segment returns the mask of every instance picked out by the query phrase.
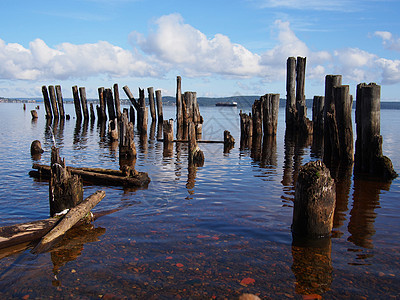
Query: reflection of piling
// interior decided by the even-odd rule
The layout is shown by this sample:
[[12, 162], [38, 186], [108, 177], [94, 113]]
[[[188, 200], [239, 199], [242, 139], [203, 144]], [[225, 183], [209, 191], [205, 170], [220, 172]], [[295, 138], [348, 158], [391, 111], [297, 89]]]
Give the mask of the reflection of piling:
[[60, 85], [56, 85], [55, 88], [57, 100], [58, 103], [59, 113], [60, 118], [63, 119], [65, 118], [65, 112], [64, 108], [63, 99], [61, 88], [61, 86]]
[[329, 169], [320, 161], [314, 161], [308, 163], [301, 168], [298, 177], [296, 185], [293, 215], [292, 232], [295, 237], [304, 237], [317, 238], [329, 236], [332, 229], [336, 195], [335, 194], [335, 184], [330, 175]]
[[49, 97], [47, 88], [46, 86], [42, 86], [42, 92], [44, 100], [44, 102], [46, 113], [46, 119], [52, 119], [52, 117], [51, 106]]
[[72, 90], [74, 102], [75, 111], [77, 120], [81, 121], [82, 119], [82, 117], [81, 106], [78, 91], [78, 87], [73, 85]]
[[390, 180], [398, 176], [397, 175], [390, 159], [382, 154], [382, 137], [380, 134], [380, 86], [373, 83], [368, 84], [362, 83], [357, 86], [356, 105], [356, 126], [357, 130], [355, 172], [356, 174], [367, 173], [380, 177], [384, 180]]

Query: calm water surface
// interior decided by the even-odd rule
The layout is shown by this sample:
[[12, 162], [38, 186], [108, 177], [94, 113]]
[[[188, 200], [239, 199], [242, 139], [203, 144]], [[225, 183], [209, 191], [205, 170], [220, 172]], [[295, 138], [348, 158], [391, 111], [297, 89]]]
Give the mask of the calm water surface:
[[[187, 145], [176, 144], [171, 156], [163, 156], [163, 145], [155, 140], [151, 132], [145, 139], [135, 139], [138, 155], [135, 169], [147, 172], [152, 180], [147, 189], [132, 189], [85, 185], [85, 197], [102, 188], [107, 195], [94, 210], [101, 211], [118, 208], [117, 212], [101, 217], [91, 225], [72, 230], [52, 252], [33, 256], [29, 249], [13, 253], [0, 250], [0, 295], [2, 299], [51, 299], [95, 299], [104, 297], [110, 299], [211, 299], [233, 299], [244, 293], [258, 294], [262, 299], [301, 299], [307, 295], [329, 299], [396, 299], [400, 293], [400, 180], [396, 179], [390, 184], [353, 179], [352, 170], [344, 170], [337, 178], [337, 205], [332, 239], [323, 244], [312, 247], [292, 244], [291, 226], [295, 181], [299, 167], [307, 162], [318, 158], [318, 152], [311, 148], [311, 141], [296, 142], [285, 136], [284, 109], [279, 112], [278, 136], [264, 143], [262, 156], [247, 150], [239, 151], [239, 112], [236, 108], [200, 107], [204, 120], [203, 139], [223, 140], [223, 130], [228, 129], [236, 140], [236, 147], [227, 154], [223, 153], [223, 144], [199, 144], [205, 155], [204, 167], [187, 168]], [[0, 108], [0, 226], [48, 218], [49, 213], [48, 198], [48, 182], [36, 180], [27, 176], [34, 161], [30, 155], [30, 143], [36, 139], [40, 140], [45, 151], [38, 163], [49, 164], [53, 137], [68, 165], [119, 169], [118, 148], [109, 142], [96, 124], [76, 124], [74, 119], [46, 127], [42, 104], [37, 122], [31, 121], [30, 111], [37, 104], [27, 104], [27, 110], [23, 111], [22, 104], [1, 103]], [[390, 156], [396, 171], [400, 172], [400, 130], [399, 110], [381, 110], [384, 155]], [[164, 107], [164, 118], [174, 118], [175, 107]], [[73, 104], [66, 104], [67, 113], [74, 117]]]

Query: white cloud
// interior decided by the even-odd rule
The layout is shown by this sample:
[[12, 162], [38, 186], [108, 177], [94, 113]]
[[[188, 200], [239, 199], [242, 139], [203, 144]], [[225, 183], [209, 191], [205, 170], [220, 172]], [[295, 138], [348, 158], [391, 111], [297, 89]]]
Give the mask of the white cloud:
[[350, 10], [354, 10], [355, 8], [354, 4], [354, 0], [340, 0], [332, 1], [310, 0], [301, 0], [303, 1], [295, 0], [254, 0], [260, 7], [265, 8], [282, 8], [302, 10], [332, 11], [344, 11], [348, 12]]
[[400, 60], [391, 60], [382, 58], [378, 58], [376, 62], [379, 67], [381, 68], [382, 80], [382, 84], [393, 84], [400, 83]]
[[25, 48], [21, 45], [13, 43], [6, 44], [3, 40], [0, 40], [0, 76], [1, 79], [12, 79], [35, 80], [45, 79], [49, 78], [54, 79], [85, 78], [105, 74], [116, 77], [127, 76], [158, 76], [154, 69], [145, 59], [141, 58], [138, 54], [121, 48], [104, 41], [99, 41], [98, 43], [78, 45], [67, 43], [59, 44], [55, 49], [48, 47], [43, 40], [37, 39], [29, 43], [29, 49]]
[[385, 31], [375, 31], [374, 34], [374, 36], [380, 37], [382, 40], [384, 47], [390, 50], [399, 51], [400, 51], [400, 38], [393, 36], [393, 34], [389, 32]]

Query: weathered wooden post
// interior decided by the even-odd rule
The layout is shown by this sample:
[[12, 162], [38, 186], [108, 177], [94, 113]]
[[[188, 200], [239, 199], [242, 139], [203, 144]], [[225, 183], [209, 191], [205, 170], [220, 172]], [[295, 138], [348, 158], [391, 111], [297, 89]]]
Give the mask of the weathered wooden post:
[[235, 140], [231, 134], [228, 130], [225, 130], [224, 133], [224, 153], [229, 153], [230, 150], [234, 148]]
[[108, 114], [109, 120], [114, 120], [116, 119], [116, 115], [114, 105], [114, 103], [112, 91], [110, 88], [106, 88], [104, 91], [104, 95], [105, 101], [107, 104]]
[[100, 114], [98, 114], [99, 121], [104, 122], [107, 120], [106, 109], [106, 104], [104, 96], [104, 87], [100, 87], [99, 86], [98, 91], [100, 106]]
[[46, 113], [46, 119], [52, 119], [52, 115], [50, 101], [47, 88], [46, 86], [42, 86], [42, 92], [44, 100], [44, 102]]
[[272, 136], [276, 135], [277, 131], [278, 116], [279, 108], [279, 103], [280, 95], [278, 94], [267, 94], [262, 97], [263, 106], [262, 104], [263, 110], [263, 116], [262, 118], [263, 120], [264, 136]]
[[62, 94], [61, 87], [60, 85], [56, 85], [55, 88], [57, 98], [59, 113], [60, 118], [63, 119], [65, 118], [65, 112], [64, 107]]
[[83, 113], [83, 116], [85, 121], [89, 120], [89, 114], [87, 102], [85, 87], [79, 87], [79, 91], [81, 102], [82, 109]]
[[197, 93], [195, 92], [193, 92], [193, 121], [195, 125], [196, 133], [199, 139], [201, 137], [202, 133], [203, 118], [200, 113], [198, 101], [197, 103]]
[[74, 104], [76, 115], [77, 120], [81, 121], [82, 119], [82, 117], [81, 106], [78, 92], [78, 88], [76, 85], [72, 87], [73, 98], [74, 100]]
[[252, 144], [253, 128], [253, 124], [251, 114], [242, 113], [242, 111], [241, 110], [239, 114], [240, 116], [241, 132], [240, 141], [240, 149], [242, 150], [246, 148], [250, 148]]
[[177, 82], [176, 101], [176, 110], [177, 130], [177, 139], [182, 139], [183, 131], [183, 109], [181, 85], [181, 77], [179, 76], [177, 76]]
[[42, 149], [41, 142], [38, 140], [34, 140], [31, 144], [31, 156], [35, 156], [36, 155], [41, 154], [45, 151]]
[[93, 103], [90, 103], [90, 118], [91, 122], [94, 122], [95, 120], [95, 116], [94, 107]]
[[331, 176], [328, 168], [324, 165], [322, 161], [312, 161], [301, 167], [297, 180], [295, 192], [295, 197], [293, 215], [292, 232], [295, 237], [317, 238], [328, 237], [332, 229], [335, 204], [336, 198], [335, 183]]
[[32, 120], [36, 120], [38, 118], [38, 114], [36, 110], [31, 110], [31, 112]]
[[156, 90], [156, 95], [157, 109], [158, 121], [159, 123], [163, 123], [163, 112], [162, 99], [161, 90]]
[[295, 125], [297, 117], [296, 98], [296, 57], [289, 57], [287, 60], [287, 71], [286, 92], [287, 90], [286, 108], [285, 121], [287, 127], [291, 128]]
[[114, 94], [114, 98], [115, 106], [116, 116], [119, 122], [120, 119], [121, 121], [121, 110], [120, 101], [119, 92], [119, 88], [117, 83], [116, 82], [113, 86]]
[[193, 164], [197, 166], [203, 166], [204, 162], [204, 154], [200, 149], [198, 146], [197, 141], [195, 126], [193, 122], [190, 122], [188, 126], [188, 143], [189, 153], [188, 157], [189, 161], [189, 164]]
[[313, 125], [313, 136], [317, 138], [317, 137], [321, 137], [323, 136], [324, 128], [324, 96], [314, 96], [313, 101], [312, 117]]
[[297, 57], [296, 68], [296, 107], [298, 115], [297, 118], [299, 121], [305, 119], [307, 116], [307, 111], [305, 93], [305, 78], [306, 62], [306, 58], [304, 57]]
[[252, 135], [255, 137], [260, 136], [262, 136], [263, 132], [263, 103], [262, 99], [258, 100], [255, 100], [252, 106], [252, 117], [253, 131]]
[[353, 148], [353, 134], [351, 112], [352, 114], [353, 99], [349, 92], [349, 85], [343, 85], [334, 88], [334, 94], [335, 108], [337, 127], [338, 132], [339, 148], [340, 161], [341, 163], [349, 165], [353, 163], [353, 157], [354, 153]]
[[174, 140], [173, 131], [173, 119], [168, 119], [170, 120], [164, 120], [163, 123], [163, 145], [164, 147], [163, 152], [163, 156], [166, 157], [171, 156], [173, 152], [173, 138]]
[[136, 158], [136, 148], [134, 142], [134, 136], [133, 123], [129, 122], [128, 119], [127, 115], [125, 113], [121, 115], [121, 119], [119, 123], [119, 155], [121, 161], [121, 159], [130, 160]]
[[54, 118], [57, 119], [59, 118], [59, 115], [58, 110], [56, 97], [55, 93], [55, 89], [54, 86], [50, 85], [48, 88], [49, 90], [49, 94], [51, 102], [52, 110]]
[[397, 174], [394, 170], [391, 160], [382, 154], [382, 137], [380, 134], [380, 86], [374, 83], [367, 84], [363, 83], [357, 86], [356, 105], [356, 128], [357, 133], [355, 163], [354, 174], [368, 173], [378, 177], [385, 181], [389, 181], [397, 177]]
[[129, 112], [130, 120], [131, 123], [135, 124], [135, 111], [133, 107], [134, 106], [130, 106]]
[[150, 113], [152, 121], [152, 122], [156, 121], [156, 111], [155, 106], [154, 91], [153, 87], [149, 87], [147, 88], [148, 92], [148, 97], [150, 109]]
[[335, 114], [334, 91], [334, 87], [342, 85], [342, 75], [326, 75], [325, 80], [325, 92], [324, 115], [324, 163], [329, 164], [332, 160], [333, 153], [332, 152], [332, 142], [335, 144], [338, 139], [336, 135], [336, 131], [335, 131], [333, 122], [329, 120], [335, 120]]
[[53, 216], [58, 213], [66, 209], [73, 208], [83, 200], [83, 185], [80, 177], [76, 175], [72, 175], [67, 169], [65, 164], [65, 160], [61, 160], [59, 153], [59, 149], [53, 146], [51, 156], [51, 178], [49, 188], [50, 215]]
[[147, 134], [148, 118], [148, 113], [145, 100], [144, 89], [140, 89], [139, 87], [139, 97], [138, 101], [140, 108], [139, 106], [138, 115], [138, 130], [141, 135], [143, 134]]

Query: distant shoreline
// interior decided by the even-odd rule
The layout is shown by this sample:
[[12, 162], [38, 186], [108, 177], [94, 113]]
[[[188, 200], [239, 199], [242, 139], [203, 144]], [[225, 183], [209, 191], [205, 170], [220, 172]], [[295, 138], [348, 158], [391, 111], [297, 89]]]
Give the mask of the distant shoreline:
[[[249, 108], [253, 104], [254, 100], [259, 99], [259, 96], [232, 96], [230, 97], [213, 98], [205, 97], [198, 97], [197, 99], [200, 106], [215, 106], [216, 103], [221, 102], [229, 102], [233, 101], [237, 102], [237, 108]], [[42, 98], [4, 98], [0, 97], [0, 103], [36, 103], [40, 104], [44, 102]], [[389, 109], [400, 110], [400, 100], [398, 101], [381, 101], [381, 109]], [[171, 106], [175, 106], [175, 97], [167, 96], [163, 96], [163, 105]], [[309, 109], [311, 109], [313, 100], [311, 99], [306, 99], [306, 104]], [[127, 99], [121, 99], [121, 104], [125, 105], [129, 105], [132, 103]], [[285, 107], [286, 103], [286, 99], [280, 98], [280, 107]], [[88, 99], [87, 101], [95, 104], [99, 103], [99, 99]], [[64, 103], [73, 103], [73, 99], [69, 98], [64, 98]], [[355, 108], [355, 101], [353, 101], [353, 108]], [[147, 103], [148, 101], [147, 97], [146, 99]]]

